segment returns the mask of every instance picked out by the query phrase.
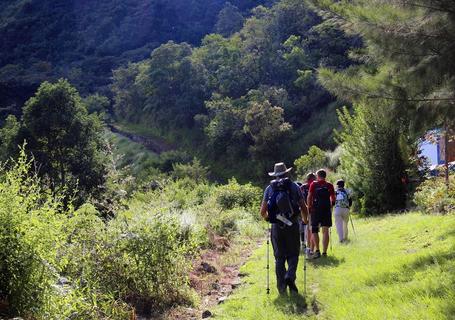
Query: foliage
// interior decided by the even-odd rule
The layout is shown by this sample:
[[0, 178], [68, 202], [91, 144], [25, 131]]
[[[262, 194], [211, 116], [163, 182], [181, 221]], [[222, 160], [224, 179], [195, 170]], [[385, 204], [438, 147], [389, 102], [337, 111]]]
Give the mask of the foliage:
[[383, 106], [370, 107], [360, 104], [355, 107], [355, 114], [351, 115], [346, 107], [338, 113], [344, 129], [337, 134], [338, 140], [342, 147], [342, 153], [340, 159], [340, 171], [345, 180], [349, 182], [351, 189], [356, 193], [357, 199], [361, 202], [356, 204], [363, 214], [372, 215], [405, 208], [405, 187], [401, 181], [405, 176], [405, 163], [399, 146], [400, 128], [398, 123], [389, 118]]
[[0, 159], [3, 163], [10, 159], [7, 159], [12, 156], [15, 152], [17, 147], [16, 143], [16, 139], [20, 129], [20, 124], [17, 120], [15, 116], [9, 115], [6, 119], [4, 124], [2, 128], [0, 128], [0, 140], [1, 138], [0, 147]]
[[305, 177], [309, 172], [315, 172], [319, 169], [325, 167], [327, 161], [325, 152], [316, 146], [311, 146], [307, 154], [301, 156], [300, 158], [296, 159], [294, 163], [296, 174], [301, 177]]
[[243, 26], [244, 18], [240, 10], [229, 2], [226, 3], [222, 10], [219, 12], [215, 26], [216, 33], [220, 34], [227, 37], [240, 30]]
[[418, 207], [426, 212], [433, 213], [446, 213], [455, 211], [455, 183], [453, 175], [450, 180], [450, 183], [448, 189], [444, 179], [439, 177], [431, 178], [421, 183], [414, 195], [414, 200]]
[[251, 185], [241, 185], [234, 180], [225, 186], [215, 186], [197, 182], [193, 179], [162, 180], [156, 188], [136, 193], [130, 198], [123, 198], [123, 205], [115, 209], [116, 214], [104, 220], [94, 205], [86, 204], [74, 211], [70, 205], [64, 203], [64, 196], [48, 192], [36, 175], [30, 175], [32, 163], [26, 160], [26, 152], [22, 151], [19, 159], [10, 170], [2, 171], [0, 186], [0, 243], [1, 253], [0, 300], [7, 300], [11, 316], [19, 315], [26, 318], [32, 316], [37, 319], [57, 319], [72, 316], [82, 319], [124, 319], [130, 317], [134, 309], [143, 314], [181, 303], [193, 303], [187, 276], [192, 260], [188, 258], [197, 254], [200, 247], [211, 244], [213, 234], [234, 238], [238, 236], [256, 237], [263, 234], [257, 213], [261, 194], [260, 189]]
[[[151, 57], [139, 63], [114, 71], [113, 89], [116, 115], [121, 120], [147, 125], [151, 124], [162, 132], [200, 129], [206, 136], [196, 138], [184, 136], [171, 142], [188, 145], [206, 164], [216, 162], [240, 172], [245, 164], [237, 159], [248, 154], [253, 160], [246, 171], [247, 179], [262, 177], [266, 166], [278, 161], [293, 161], [301, 152], [296, 145], [302, 140], [303, 150], [321, 140], [319, 126], [323, 128], [323, 134], [332, 135], [332, 125], [339, 126], [335, 117], [327, 117], [330, 121], [325, 125], [326, 119], [322, 116], [321, 123], [313, 128], [314, 133], [307, 139], [303, 129], [311, 125], [308, 120], [316, 113], [325, 114], [328, 107], [334, 100], [327, 91], [318, 85], [314, 70], [320, 65], [340, 69], [346, 68], [351, 62], [347, 54], [349, 48], [358, 46], [358, 39], [348, 37], [335, 25], [322, 19], [302, 1], [292, 0], [281, 0], [270, 8], [260, 6], [254, 10], [252, 16], [246, 19], [242, 28], [227, 38], [217, 34], [207, 35], [199, 47], [193, 48], [187, 44], [166, 43], [153, 51]], [[334, 142], [329, 138], [325, 138], [321, 146], [335, 148]], [[214, 149], [208, 152], [199, 147], [207, 143]], [[234, 10], [231, 5], [227, 4], [222, 16]], [[280, 152], [269, 152], [279, 147]], [[333, 50], [333, 58], [328, 58]], [[224, 174], [217, 169], [216, 174]]]
[[416, 151], [416, 141], [429, 131], [439, 127], [446, 132], [453, 131], [455, 115], [453, 105], [454, 97], [455, 66], [449, 58], [453, 50], [455, 23], [453, 16], [455, 7], [452, 1], [419, 1], [415, 3], [404, 1], [315, 1], [321, 10], [321, 14], [330, 16], [340, 24], [348, 33], [357, 33], [364, 39], [364, 47], [352, 53], [352, 57], [362, 64], [349, 67], [341, 72], [322, 67], [319, 71], [319, 78], [325, 87], [341, 98], [356, 102], [365, 102], [369, 105], [387, 105], [392, 118], [400, 118], [403, 124], [400, 137], [404, 161], [408, 163], [407, 173], [412, 173], [411, 180], [418, 179], [416, 162], [412, 160]]
[[[198, 44], [202, 38], [213, 30], [221, 10], [225, 7], [227, 0], [213, 0], [208, 3], [204, 0], [152, 0], [145, 2], [141, 0], [94, 1], [74, 4], [71, 0], [61, 0], [57, 6], [52, 0], [44, 0], [39, 3], [16, 0], [0, 2], [0, 32], [3, 40], [0, 44], [0, 93], [2, 97], [0, 107], [7, 107], [17, 114], [19, 108], [33, 93], [42, 81], [53, 81], [61, 77], [68, 78], [85, 95], [98, 91], [108, 95], [111, 71], [129, 62], [135, 62], [145, 59], [153, 49], [170, 40]], [[270, 1], [260, 0], [231, 0], [232, 5], [237, 7], [243, 15], [248, 15], [252, 7]]]
[[217, 188], [216, 195], [216, 202], [220, 205], [223, 210], [227, 210], [235, 208], [242, 208], [249, 211], [255, 212], [259, 210], [258, 206], [260, 202], [261, 196], [261, 190], [251, 184], [241, 185], [237, 182], [235, 178], [232, 178], [227, 185], [221, 186]]
[[11, 312], [30, 315], [37, 311], [53, 292], [52, 285], [58, 280], [58, 273], [62, 266], [58, 253], [66, 241], [63, 231], [64, 221], [60, 215], [61, 203], [58, 197], [54, 198], [41, 190], [37, 179], [29, 174], [32, 165], [26, 158], [25, 153], [22, 149], [20, 158], [13, 165], [11, 170], [7, 172], [3, 171], [3, 175], [0, 185], [0, 250], [1, 254], [0, 265], [0, 297], [6, 300], [11, 307]]
[[261, 174], [276, 157], [275, 150], [285, 149], [283, 147], [290, 135], [292, 128], [292, 126], [284, 120], [284, 112], [283, 108], [271, 105], [270, 101], [266, 101], [262, 103], [256, 102], [252, 102], [245, 116], [245, 123], [244, 130], [247, 135], [253, 142], [249, 149], [252, 158], [260, 163], [259, 170]]
[[192, 162], [188, 164], [176, 163], [173, 164], [173, 170], [172, 175], [178, 179], [189, 178], [194, 181], [198, 183], [202, 182], [207, 181], [208, 173], [209, 175], [208, 167], [204, 167], [198, 159], [194, 158]]
[[83, 99], [83, 101], [87, 108], [87, 111], [91, 114], [95, 114], [105, 121], [109, 120], [109, 115], [112, 113], [110, 109], [110, 101], [108, 97], [95, 93], [97, 94], [90, 95]]
[[28, 100], [23, 109], [23, 118], [21, 131], [16, 140], [26, 140], [28, 144], [27, 153], [32, 154], [39, 167], [38, 174], [48, 180], [53, 190], [60, 190], [65, 187], [74, 192], [78, 190], [79, 198], [84, 199], [104, 182], [105, 166], [102, 152], [103, 144], [101, 137], [102, 127], [96, 116], [88, 115], [87, 110], [75, 88], [70, 85], [66, 80], [60, 80], [53, 84], [45, 82], [39, 88], [35, 96]]

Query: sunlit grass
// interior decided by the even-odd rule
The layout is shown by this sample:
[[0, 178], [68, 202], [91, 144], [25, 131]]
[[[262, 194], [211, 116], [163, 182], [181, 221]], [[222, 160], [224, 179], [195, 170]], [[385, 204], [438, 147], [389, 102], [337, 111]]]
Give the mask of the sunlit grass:
[[279, 298], [275, 286], [272, 253], [270, 259], [272, 268], [270, 277], [272, 290], [270, 296], [266, 296], [266, 246], [261, 246], [241, 271], [247, 275], [244, 279], [244, 285], [222, 305], [215, 310], [216, 319], [301, 319], [305, 317], [315, 319], [455, 319], [455, 216], [434, 216], [412, 213], [404, 215], [354, 220], [357, 234], [348, 245], [334, 244], [328, 258], [308, 263], [308, 294], [306, 299], [303, 295], [303, 258], [299, 263], [298, 286], [302, 294], [296, 297]]

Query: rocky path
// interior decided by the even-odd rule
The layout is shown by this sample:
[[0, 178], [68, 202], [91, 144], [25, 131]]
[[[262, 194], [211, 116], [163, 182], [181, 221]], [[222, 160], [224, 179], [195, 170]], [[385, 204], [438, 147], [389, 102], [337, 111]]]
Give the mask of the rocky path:
[[175, 319], [188, 320], [209, 318], [213, 315], [211, 309], [215, 306], [224, 302], [231, 293], [241, 285], [243, 275], [240, 271], [241, 266], [247, 261], [253, 251], [258, 248], [262, 241], [253, 240], [248, 244], [236, 244], [230, 245], [224, 238], [220, 238], [214, 248], [205, 251], [193, 262], [193, 270], [189, 275], [191, 287], [196, 290], [201, 300], [200, 305], [194, 308], [184, 307], [178, 307], [169, 311], [165, 315], [152, 319], [155, 320], [168, 320]]

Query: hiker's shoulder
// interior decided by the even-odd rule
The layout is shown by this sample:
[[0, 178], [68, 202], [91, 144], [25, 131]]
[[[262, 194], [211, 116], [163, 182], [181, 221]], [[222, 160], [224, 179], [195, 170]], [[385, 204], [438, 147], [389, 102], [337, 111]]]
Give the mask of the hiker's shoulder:
[[272, 186], [270, 183], [264, 190], [264, 199], [267, 199], [272, 193]]

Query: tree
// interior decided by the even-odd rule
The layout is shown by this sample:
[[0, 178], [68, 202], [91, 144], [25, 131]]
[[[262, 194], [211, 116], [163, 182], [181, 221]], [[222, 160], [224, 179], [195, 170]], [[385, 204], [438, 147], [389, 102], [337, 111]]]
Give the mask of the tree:
[[146, 67], [145, 63], [138, 63], [134, 64], [129, 64], [126, 66], [113, 71], [113, 82], [111, 87], [114, 97], [114, 105], [113, 107], [114, 113], [117, 118], [124, 119], [128, 121], [135, 122], [143, 118], [143, 111], [146, 102], [146, 98], [142, 88], [138, 84], [136, 81], [138, 74]]
[[311, 146], [307, 154], [303, 155], [295, 160], [294, 164], [296, 173], [303, 178], [308, 172], [314, 172], [318, 169], [322, 168], [326, 165], [327, 161], [325, 152], [316, 146]]
[[27, 152], [32, 155], [37, 164], [38, 174], [48, 180], [53, 191], [59, 191], [66, 187], [73, 191], [78, 191], [79, 198], [85, 198], [103, 184], [105, 173], [105, 165], [102, 152], [103, 146], [101, 135], [103, 129], [97, 117], [93, 115], [88, 115], [87, 110], [75, 88], [66, 80], [60, 80], [55, 83], [44, 82], [40, 86], [35, 95], [27, 101], [23, 109], [21, 136], [27, 141]]
[[4, 124], [2, 128], [0, 128], [0, 161], [4, 163], [6, 161], [16, 153], [18, 144], [17, 142], [17, 138], [20, 128], [20, 124], [17, 120], [15, 116], [9, 115], [6, 119]]
[[108, 120], [109, 116], [112, 114], [112, 110], [110, 110], [110, 101], [108, 97], [95, 93], [97, 94], [90, 95], [86, 97], [83, 101], [85, 104], [90, 115], [92, 113], [96, 114], [105, 120]]
[[242, 28], [244, 22], [244, 18], [242, 14], [238, 8], [230, 3], [231, 2], [226, 2], [225, 5], [218, 15], [217, 22], [215, 28], [216, 33], [223, 35], [225, 37], [227, 37], [238, 31]]
[[161, 46], [153, 51], [150, 58], [143, 69], [138, 75], [136, 79], [138, 84], [142, 89], [146, 97], [144, 111], [153, 114], [155, 121], [165, 127], [172, 127], [181, 126], [192, 127], [194, 116], [202, 111], [203, 107], [203, 103], [206, 98], [206, 80], [202, 67], [191, 60], [192, 48], [187, 43], [177, 44], [171, 41]]
[[337, 139], [342, 147], [339, 172], [348, 182], [360, 201], [359, 206], [363, 214], [373, 215], [405, 208], [406, 204], [406, 189], [402, 179], [406, 176], [406, 168], [405, 161], [400, 144], [401, 128], [392, 121], [387, 113], [387, 106], [377, 105], [373, 107], [358, 103], [355, 107], [355, 114], [351, 115], [346, 107], [338, 113], [344, 129], [337, 133]]
[[209, 144], [213, 151], [213, 155], [215, 159], [221, 156], [230, 156], [236, 158], [246, 151], [248, 146], [243, 128], [245, 123], [245, 105], [238, 101], [234, 101], [229, 98], [223, 98], [218, 95], [214, 95], [211, 100], [206, 102], [206, 107], [208, 110], [209, 121], [204, 129], [206, 135], [208, 139]]
[[269, 101], [261, 102], [251, 101], [245, 116], [245, 123], [244, 130], [247, 135], [252, 141], [249, 150], [253, 160], [258, 164], [257, 168], [259, 176], [263, 174], [264, 170], [273, 162], [284, 160], [288, 146], [287, 141], [289, 139], [292, 128], [292, 126], [284, 120], [283, 115], [284, 111], [281, 107], [273, 106]]
[[409, 119], [409, 133], [416, 137], [435, 127], [453, 127], [455, 123], [455, 63], [451, 57], [455, 48], [455, 2], [448, 0], [435, 1], [427, 0], [412, 1], [378, 0], [368, 1], [359, 0], [355, 1], [317, 1], [321, 8], [328, 11], [348, 32], [360, 34], [366, 46], [354, 54], [362, 65], [356, 65], [343, 72], [335, 73], [331, 70], [325, 69], [320, 70], [320, 78], [323, 84], [339, 96], [351, 100], [380, 100], [389, 104], [392, 111]]

